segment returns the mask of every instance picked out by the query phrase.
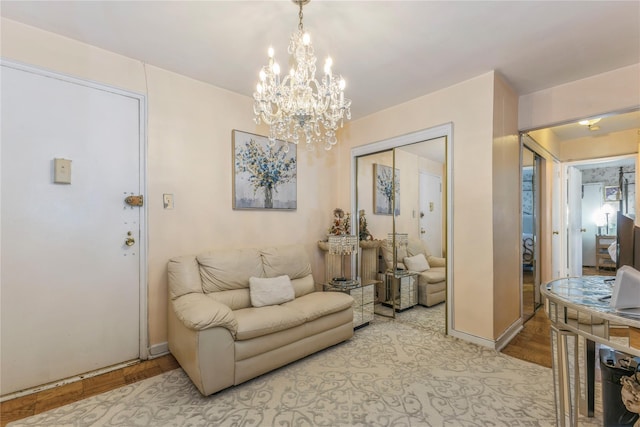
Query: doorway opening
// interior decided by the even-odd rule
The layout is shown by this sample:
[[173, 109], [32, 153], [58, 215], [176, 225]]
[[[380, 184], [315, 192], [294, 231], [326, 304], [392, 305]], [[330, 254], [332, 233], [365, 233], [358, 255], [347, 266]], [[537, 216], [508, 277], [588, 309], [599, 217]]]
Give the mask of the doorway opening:
[[[623, 210], [629, 215], [633, 215], [638, 206], [635, 188], [638, 147], [637, 136], [640, 129], [640, 109], [606, 113], [549, 127], [521, 132], [531, 140], [533, 150], [543, 157], [543, 167], [540, 186], [541, 216], [539, 220], [539, 270], [542, 283], [562, 277], [612, 273], [616, 270], [609, 261], [606, 267], [601, 256], [602, 267], [598, 273], [597, 253], [607, 249], [606, 242], [598, 237], [615, 235], [615, 212]], [[594, 119], [598, 119], [598, 126], [587, 126]], [[613, 211], [607, 215], [603, 208]], [[586, 205], [583, 213], [583, 199]]]
[[569, 215], [569, 246], [568, 269], [572, 275], [604, 275], [613, 276], [616, 272], [617, 222], [618, 212], [635, 219], [636, 211], [636, 188], [635, 184], [636, 166], [636, 155], [628, 155], [602, 159], [566, 163], [568, 199], [568, 211], [574, 210], [578, 215]]

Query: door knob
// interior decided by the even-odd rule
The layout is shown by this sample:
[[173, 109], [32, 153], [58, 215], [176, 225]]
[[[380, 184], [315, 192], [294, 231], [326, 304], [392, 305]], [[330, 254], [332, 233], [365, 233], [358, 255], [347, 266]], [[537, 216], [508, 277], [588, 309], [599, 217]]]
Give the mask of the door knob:
[[552, 234], [554, 235], [558, 235], [559, 233], [559, 231], [553, 231]]
[[132, 233], [129, 231], [127, 234], [128, 237], [125, 240], [126, 247], [127, 246], [132, 246], [135, 244], [135, 240], [132, 236]]
[[582, 228], [581, 227], [580, 232], [586, 232], [587, 231], [586, 228]]
[[427, 231], [423, 228], [421, 228], [420, 232], [421, 234], [425, 234], [426, 232]]

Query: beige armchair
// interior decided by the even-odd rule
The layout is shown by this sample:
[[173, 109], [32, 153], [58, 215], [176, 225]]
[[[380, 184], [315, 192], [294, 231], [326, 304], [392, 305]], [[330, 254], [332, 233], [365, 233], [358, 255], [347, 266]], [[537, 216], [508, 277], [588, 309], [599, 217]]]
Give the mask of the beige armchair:
[[[397, 268], [409, 270], [405, 264], [405, 258], [422, 254], [428, 263], [429, 268], [422, 271], [416, 271], [418, 274], [418, 300], [419, 304], [429, 307], [445, 301], [446, 297], [446, 258], [438, 257], [433, 256], [421, 240], [417, 239], [410, 239], [406, 248], [400, 246], [397, 251]], [[393, 251], [388, 246], [383, 244], [381, 247], [383, 258], [388, 269], [393, 269]]]

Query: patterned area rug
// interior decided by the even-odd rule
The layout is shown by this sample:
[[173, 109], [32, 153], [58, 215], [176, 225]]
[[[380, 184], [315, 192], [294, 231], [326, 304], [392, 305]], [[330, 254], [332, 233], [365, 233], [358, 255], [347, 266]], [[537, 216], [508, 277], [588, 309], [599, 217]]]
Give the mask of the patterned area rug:
[[[552, 370], [444, 335], [444, 305], [431, 308], [417, 307], [399, 314], [395, 321], [377, 316], [372, 324], [357, 331], [354, 337], [350, 340], [243, 384], [206, 397], [201, 396], [181, 369], [176, 370], [13, 423], [9, 426], [330, 426], [555, 426]], [[600, 421], [592, 420], [594, 425], [600, 425]]]

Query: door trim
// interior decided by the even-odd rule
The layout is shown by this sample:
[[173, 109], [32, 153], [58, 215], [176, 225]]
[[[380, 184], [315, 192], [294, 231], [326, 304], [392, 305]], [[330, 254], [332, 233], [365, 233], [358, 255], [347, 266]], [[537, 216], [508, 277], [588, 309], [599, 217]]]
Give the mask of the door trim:
[[[46, 77], [127, 97], [137, 100], [138, 104], [139, 124], [139, 187], [139, 194], [147, 194], [147, 98], [145, 94], [125, 90], [105, 84], [79, 78], [40, 67], [0, 58], [0, 67], [5, 67]], [[148, 287], [147, 283], [148, 267], [147, 257], [148, 237], [147, 229], [148, 211], [145, 204], [141, 207], [142, 211], [140, 216], [139, 257], [139, 299], [140, 303], [139, 312], [139, 359], [145, 360], [149, 358], [148, 323]]]

